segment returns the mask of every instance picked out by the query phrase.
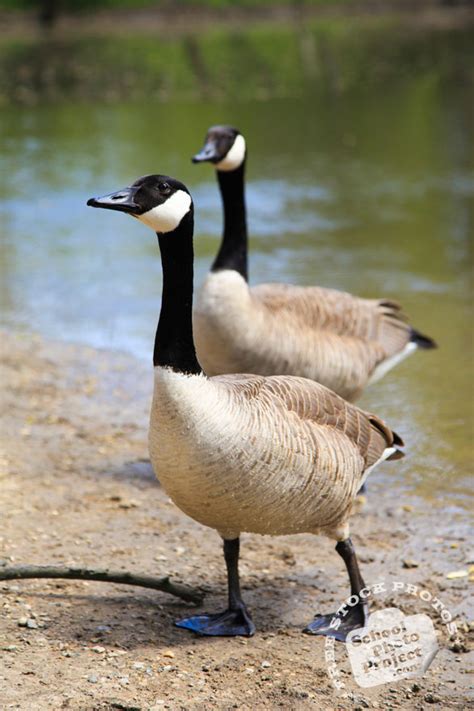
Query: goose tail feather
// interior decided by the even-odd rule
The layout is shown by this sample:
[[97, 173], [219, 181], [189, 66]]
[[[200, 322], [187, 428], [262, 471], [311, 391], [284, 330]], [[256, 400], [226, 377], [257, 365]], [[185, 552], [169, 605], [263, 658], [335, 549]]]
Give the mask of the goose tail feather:
[[387, 456], [387, 461], [391, 461], [403, 458], [405, 455], [405, 451], [404, 453], [401, 449], [395, 448], [395, 450], [388, 458]]
[[400, 448], [405, 446], [403, 439], [395, 431], [391, 430], [385, 422], [379, 418], [371, 414], [369, 418], [373, 427], [375, 427], [384, 437], [389, 448], [394, 450], [387, 456], [384, 458], [388, 461], [404, 458], [405, 454]]
[[391, 461], [403, 458], [406, 453], [399, 448], [405, 446], [404, 442], [400, 436], [396, 432], [392, 430], [391, 434], [393, 438], [392, 443], [394, 450], [387, 458], [387, 461]]
[[416, 344], [416, 346], [422, 349], [434, 349], [438, 347], [436, 342], [431, 338], [422, 334], [413, 328], [411, 331], [410, 341]]

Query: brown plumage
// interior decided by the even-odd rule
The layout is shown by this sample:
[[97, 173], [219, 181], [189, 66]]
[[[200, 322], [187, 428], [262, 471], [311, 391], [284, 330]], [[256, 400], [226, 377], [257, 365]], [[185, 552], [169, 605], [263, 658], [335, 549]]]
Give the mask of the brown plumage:
[[212, 377], [180, 375], [167, 370], [157, 370], [150, 431], [150, 453], [157, 475], [170, 496], [181, 509], [203, 524], [217, 529], [224, 538], [236, 538], [242, 531], [275, 535], [320, 531], [336, 539], [347, 538], [347, 522], [355, 496], [370, 469], [383, 459], [402, 455], [397, 447], [403, 444], [400, 438], [379, 418], [358, 408], [318, 383], [293, 376], [224, 375]]
[[[303, 332], [307, 332], [307, 336], [313, 356], [313, 364], [307, 353], [299, 357], [296, 352], [285, 373], [298, 373], [322, 383], [347, 399], [352, 400], [358, 397], [381, 363], [403, 351], [411, 339], [411, 329], [397, 303], [384, 300], [363, 299], [341, 291], [316, 287], [300, 287], [283, 284], [263, 284], [250, 289], [256, 308], [264, 311], [268, 329], [281, 329], [281, 337], [304, 342]], [[275, 346], [275, 355], [271, 360], [275, 363], [279, 347]], [[304, 358], [307, 358], [308, 364], [305, 369]]]
[[398, 304], [385, 300], [363, 299], [344, 292], [316, 287], [299, 287], [282, 284], [264, 284], [250, 288], [241, 275], [232, 270], [222, 270], [208, 275], [197, 297], [193, 318], [195, 339], [198, 357], [206, 373], [214, 375], [224, 372], [254, 372], [265, 375], [278, 374], [292, 374], [318, 381], [348, 400], [356, 399], [368, 383], [378, 379], [388, 367], [414, 350], [413, 333]]
[[365, 299], [337, 290], [318, 287], [298, 287], [285, 284], [271, 283], [258, 285], [250, 289], [251, 293], [270, 313], [280, 316], [289, 311], [294, 320], [299, 321], [301, 326], [305, 326], [316, 330], [354, 338], [369, 344], [372, 343], [384, 351], [386, 357], [394, 354], [403, 348], [410, 339], [411, 331], [398, 303], [380, 299]]

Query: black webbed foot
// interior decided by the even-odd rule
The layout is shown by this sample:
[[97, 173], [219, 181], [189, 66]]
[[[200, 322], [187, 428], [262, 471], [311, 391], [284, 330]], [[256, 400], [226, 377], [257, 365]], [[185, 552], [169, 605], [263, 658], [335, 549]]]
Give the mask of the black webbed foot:
[[252, 636], [255, 632], [255, 627], [249, 614], [245, 608], [234, 610], [227, 610], [221, 613], [198, 615], [174, 622], [176, 626], [181, 628], [188, 629], [200, 635], [207, 636]]
[[356, 605], [348, 608], [345, 615], [336, 613], [323, 615], [316, 615], [314, 619], [303, 631], [308, 634], [327, 636], [331, 636], [340, 641], [345, 641], [348, 634], [353, 630], [366, 626], [368, 619], [368, 606], [366, 602], [360, 602]]
[[255, 632], [255, 627], [244, 603], [241, 596], [238, 570], [239, 548], [239, 538], [234, 539], [224, 539], [224, 555], [226, 563], [228, 580], [229, 606], [227, 610], [221, 613], [198, 615], [174, 622], [177, 627], [188, 629], [200, 635], [207, 636], [252, 636]]

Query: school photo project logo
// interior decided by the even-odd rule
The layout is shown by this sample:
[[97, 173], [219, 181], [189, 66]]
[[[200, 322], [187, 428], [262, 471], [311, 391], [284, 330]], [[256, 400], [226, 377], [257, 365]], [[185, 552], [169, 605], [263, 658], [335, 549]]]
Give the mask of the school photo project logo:
[[[363, 688], [371, 687], [413, 677], [422, 676], [430, 666], [438, 650], [437, 638], [432, 619], [429, 614], [421, 613], [407, 616], [397, 607], [388, 607], [371, 613], [366, 627], [354, 630], [348, 634], [345, 645], [353, 676], [357, 684]], [[414, 596], [431, 607], [440, 618], [449, 636], [456, 634], [457, 630], [451, 614], [444, 604], [428, 590], [400, 581], [394, 581], [389, 584], [382, 582], [369, 586], [360, 592], [361, 598], [365, 599], [384, 594], [403, 593]], [[336, 650], [341, 648], [334, 637], [325, 637], [325, 655], [329, 676], [335, 688], [344, 695], [345, 684], [336, 657]], [[337, 629], [349, 608], [357, 604], [359, 600], [359, 596], [353, 594], [338, 610], [331, 622], [331, 626]]]
[[431, 618], [425, 614], [406, 616], [397, 608], [386, 608], [375, 612], [370, 616], [368, 626], [360, 630], [354, 630], [347, 637], [346, 646], [354, 678], [360, 687], [370, 687], [406, 678], [423, 675], [432, 662], [438, 650], [437, 638]]

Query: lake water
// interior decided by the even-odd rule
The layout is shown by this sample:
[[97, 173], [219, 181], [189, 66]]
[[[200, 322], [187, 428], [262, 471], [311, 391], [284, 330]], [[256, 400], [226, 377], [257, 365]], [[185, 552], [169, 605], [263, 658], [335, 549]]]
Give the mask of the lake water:
[[[193, 192], [196, 214], [196, 282], [200, 284], [217, 249], [221, 230], [220, 201], [212, 167], [191, 165], [190, 156], [200, 148], [208, 125], [228, 122], [240, 128], [247, 139], [251, 283], [276, 280], [305, 285], [320, 284], [368, 296], [383, 296], [401, 301], [414, 324], [439, 342], [440, 350], [416, 354], [364, 395], [360, 405], [380, 413], [405, 439], [409, 456], [402, 462], [384, 467], [381, 478], [448, 506], [462, 505], [468, 488], [471, 462], [472, 391], [471, 306], [469, 299], [470, 251], [473, 223], [472, 85], [466, 76], [467, 47], [465, 31], [401, 38], [399, 44], [391, 38], [390, 53], [373, 66], [373, 32], [365, 47], [363, 35], [358, 39], [353, 81], [349, 59], [342, 69], [335, 62], [319, 61], [327, 73], [309, 71], [301, 82], [288, 64], [289, 81], [281, 65], [256, 68], [244, 41], [237, 45], [246, 73], [257, 71], [261, 81], [252, 98], [239, 89], [235, 73], [213, 94], [209, 77], [199, 96], [177, 88], [166, 96], [149, 96], [146, 89], [133, 91], [133, 101], [125, 101], [120, 92], [105, 102], [92, 91], [92, 99], [77, 93], [4, 106], [1, 123], [2, 322], [8, 328], [37, 331], [49, 337], [127, 351], [149, 360], [160, 303], [161, 267], [153, 233], [124, 215], [87, 209], [86, 198], [117, 189], [148, 172], [161, 172], [182, 179]], [[293, 35], [289, 29], [285, 37], [290, 47]], [[262, 91], [267, 75], [270, 91]], [[311, 58], [311, 41], [304, 51]]]

